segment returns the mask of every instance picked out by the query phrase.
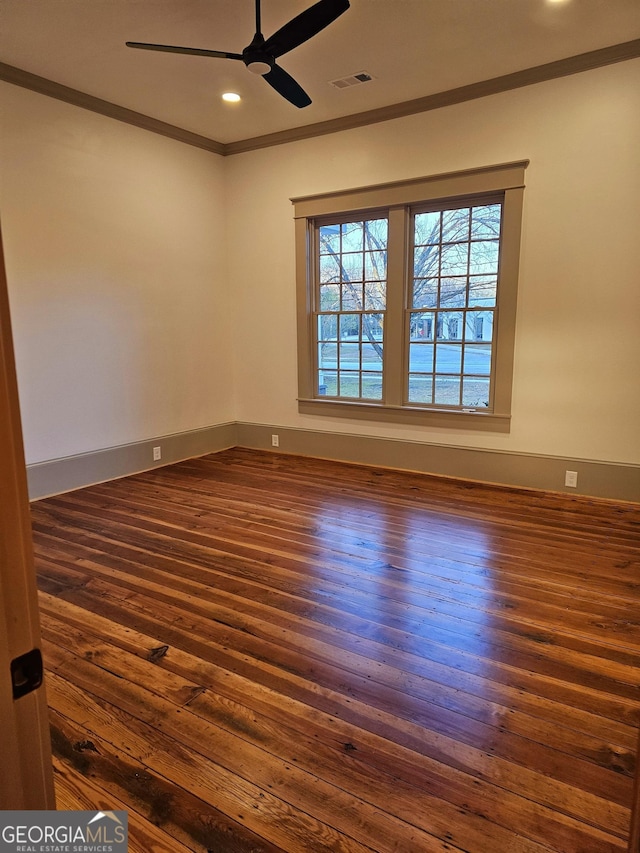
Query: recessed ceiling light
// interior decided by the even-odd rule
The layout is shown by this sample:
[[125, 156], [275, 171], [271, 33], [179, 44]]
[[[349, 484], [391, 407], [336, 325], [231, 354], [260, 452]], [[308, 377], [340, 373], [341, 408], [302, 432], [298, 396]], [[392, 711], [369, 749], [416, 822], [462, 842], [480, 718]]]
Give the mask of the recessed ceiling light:
[[227, 102], [234, 103], [240, 102], [241, 98], [239, 94], [232, 92], [227, 92], [222, 95], [222, 99]]

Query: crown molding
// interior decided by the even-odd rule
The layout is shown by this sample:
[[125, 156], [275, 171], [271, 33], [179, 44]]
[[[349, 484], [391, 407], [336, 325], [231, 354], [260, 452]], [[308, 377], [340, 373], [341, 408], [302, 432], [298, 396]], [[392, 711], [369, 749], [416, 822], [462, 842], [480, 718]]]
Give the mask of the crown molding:
[[35, 92], [94, 112], [175, 140], [218, 154], [226, 154], [225, 145], [221, 143], [143, 114], [55, 82], [10, 65], [0, 62], [0, 80], [17, 85]]
[[225, 154], [230, 155], [347, 130], [433, 110], [555, 79], [640, 57], [640, 38], [631, 41], [596, 50], [471, 84], [416, 99], [331, 120], [226, 144]]
[[640, 57], [640, 38], [508, 74], [415, 99], [334, 119], [225, 144], [194, 133], [9, 65], [0, 62], [0, 79], [45, 95], [217, 154], [227, 156], [330, 134], [425, 112], [513, 90]]

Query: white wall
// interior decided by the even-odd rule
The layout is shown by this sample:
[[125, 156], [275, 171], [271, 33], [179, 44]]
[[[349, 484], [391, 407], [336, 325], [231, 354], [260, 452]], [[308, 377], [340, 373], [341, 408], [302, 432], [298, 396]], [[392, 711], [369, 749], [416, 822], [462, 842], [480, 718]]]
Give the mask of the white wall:
[[[640, 60], [636, 60], [424, 114], [228, 158], [231, 286], [236, 294], [237, 328], [238, 421], [329, 430], [447, 444], [616, 462], [640, 463], [640, 238]], [[512, 428], [509, 435], [387, 425], [383, 426], [297, 414], [297, 402], [293, 209], [288, 198], [528, 158], [527, 182], [517, 331]]]
[[[227, 158], [220, 157], [0, 82], [0, 207], [11, 302], [27, 461], [34, 463], [232, 421], [345, 432], [443, 444], [625, 463], [640, 463], [640, 285], [640, 157], [640, 60], [633, 61], [412, 117]], [[512, 428], [509, 435], [358, 422], [298, 415], [297, 402], [293, 208], [290, 197], [481, 166], [528, 158]]]
[[27, 461], [33, 463], [111, 447], [225, 422], [234, 418], [229, 287], [226, 274], [224, 168], [223, 158], [7, 84], [0, 82], [0, 213], [5, 251]]

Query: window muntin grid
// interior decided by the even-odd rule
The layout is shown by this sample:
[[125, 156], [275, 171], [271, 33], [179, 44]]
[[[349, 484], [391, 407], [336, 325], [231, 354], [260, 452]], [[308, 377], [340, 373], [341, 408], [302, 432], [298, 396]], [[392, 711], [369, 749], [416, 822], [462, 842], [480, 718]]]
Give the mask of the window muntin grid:
[[469, 204], [414, 212], [412, 216], [412, 260], [407, 317], [408, 339], [407, 403], [424, 407], [492, 410], [492, 372], [502, 216], [502, 202], [497, 200], [478, 204]]
[[384, 323], [387, 294], [387, 255], [388, 221], [383, 215], [370, 218], [320, 223], [316, 229], [317, 253], [317, 269], [315, 294], [316, 318], [316, 395], [344, 399], [381, 401], [383, 397], [383, 369]]

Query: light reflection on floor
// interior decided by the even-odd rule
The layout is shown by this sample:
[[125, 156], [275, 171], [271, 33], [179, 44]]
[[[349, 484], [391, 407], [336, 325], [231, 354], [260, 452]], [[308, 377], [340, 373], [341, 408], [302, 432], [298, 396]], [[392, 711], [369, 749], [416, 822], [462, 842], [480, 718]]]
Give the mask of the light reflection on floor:
[[[337, 495], [316, 517], [316, 546], [318, 559], [332, 566], [331, 575], [335, 577], [334, 567], [339, 564], [345, 572], [345, 598], [337, 605], [371, 623], [368, 636], [385, 633], [381, 625], [392, 629], [394, 646], [409, 654], [445, 663], [467, 655], [475, 659], [474, 671], [481, 676], [481, 660], [489, 651], [486, 629], [493, 621], [489, 611], [495, 608], [491, 539], [477, 521], [407, 506], [394, 506], [392, 515], [374, 501]], [[318, 581], [318, 593], [325, 589], [320, 566], [314, 573]], [[387, 648], [381, 644], [379, 648], [380, 660], [387, 659]], [[345, 619], [345, 626], [352, 624], [352, 619]]]

